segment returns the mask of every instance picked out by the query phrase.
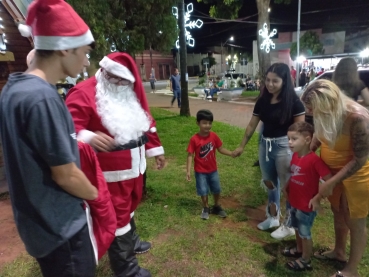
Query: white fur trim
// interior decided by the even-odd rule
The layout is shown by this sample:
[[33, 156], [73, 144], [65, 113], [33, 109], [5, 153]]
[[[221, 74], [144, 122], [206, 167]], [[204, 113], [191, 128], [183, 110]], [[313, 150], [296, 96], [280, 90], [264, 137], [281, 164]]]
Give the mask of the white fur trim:
[[99, 65], [107, 71], [115, 75], [130, 81], [130, 82], [134, 83], [135, 81], [135, 79], [131, 71], [125, 66], [116, 62], [105, 56], [100, 62]]
[[124, 170], [108, 171], [103, 172], [106, 182], [115, 182], [127, 180], [131, 179], [136, 178], [139, 176], [140, 170], [140, 148], [133, 148], [135, 149], [131, 149], [131, 169]]
[[93, 232], [93, 223], [92, 218], [90, 212], [90, 208], [87, 202], [84, 199], [85, 206], [86, 204], [86, 209], [87, 223], [89, 232], [89, 236], [92, 244], [95, 258], [96, 262], [96, 266], [98, 263], [98, 248], [97, 244], [96, 239]]
[[133, 211], [130, 215], [131, 219], [132, 217], [133, 219], [134, 213]]
[[152, 129], [151, 127], [149, 131], [152, 133], [153, 133], [157, 132], [157, 128], [156, 127], [152, 127]]
[[93, 132], [88, 130], [82, 130], [78, 133], [77, 138], [77, 140], [82, 140], [84, 142], [89, 144], [91, 141], [93, 137], [97, 136], [98, 135]]
[[93, 36], [90, 30], [89, 29], [86, 33], [80, 36], [36, 36], [34, 37], [34, 41], [35, 49], [46, 50], [66, 50], [76, 48], [83, 46], [90, 45], [94, 40]]
[[144, 174], [144, 173], [146, 169], [146, 161], [145, 152], [145, 148], [146, 147], [142, 146], [140, 148], [140, 173], [143, 174]]
[[32, 30], [30, 26], [23, 24], [19, 24], [18, 27], [19, 32], [20, 32], [23, 37], [31, 37], [32, 33]]
[[165, 154], [164, 153], [164, 149], [161, 145], [160, 147], [157, 147], [149, 149], [146, 150], [146, 156], [149, 157], [153, 157], [161, 155]]
[[127, 233], [131, 230], [131, 226], [129, 222], [126, 226], [116, 229], [115, 236], [121, 236]]

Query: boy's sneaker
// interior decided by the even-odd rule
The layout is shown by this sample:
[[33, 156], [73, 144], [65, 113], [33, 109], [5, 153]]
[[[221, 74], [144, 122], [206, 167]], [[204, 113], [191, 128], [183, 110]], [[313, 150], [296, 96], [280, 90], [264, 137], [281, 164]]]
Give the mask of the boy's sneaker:
[[288, 227], [284, 224], [281, 225], [283, 226], [281, 226], [273, 232], [271, 233], [271, 237], [275, 238], [276, 239], [281, 240], [288, 237], [296, 235], [295, 234], [295, 230], [292, 228]]
[[223, 218], [227, 217], [227, 215], [225, 211], [224, 211], [220, 205], [219, 206], [215, 206], [215, 204], [212, 208], [211, 213], [214, 214], [218, 215], [219, 217]]
[[204, 207], [201, 214], [201, 218], [205, 220], [209, 219], [209, 215], [210, 211], [209, 207]]
[[271, 228], [280, 226], [279, 220], [277, 218], [270, 216], [267, 219], [257, 225], [257, 228], [261, 230], [267, 230]]

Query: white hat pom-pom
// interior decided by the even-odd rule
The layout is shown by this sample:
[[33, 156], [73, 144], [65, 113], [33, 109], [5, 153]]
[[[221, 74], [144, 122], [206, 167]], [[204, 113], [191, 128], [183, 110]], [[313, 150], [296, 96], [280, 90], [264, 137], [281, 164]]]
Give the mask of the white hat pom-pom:
[[23, 37], [30, 37], [32, 35], [31, 31], [31, 27], [27, 25], [21, 24], [19, 24], [18, 27], [18, 29]]

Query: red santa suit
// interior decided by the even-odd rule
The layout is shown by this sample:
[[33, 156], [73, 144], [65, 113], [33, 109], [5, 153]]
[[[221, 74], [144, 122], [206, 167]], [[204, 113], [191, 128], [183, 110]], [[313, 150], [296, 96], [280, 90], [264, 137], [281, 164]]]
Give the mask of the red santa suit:
[[[107, 183], [115, 210], [117, 219], [117, 224], [116, 237], [126, 233], [131, 230], [130, 222], [131, 218], [141, 199], [142, 193], [143, 180], [142, 175], [146, 169], [146, 161], [145, 156], [151, 157], [163, 155], [164, 151], [156, 131], [156, 124], [150, 113], [144, 89], [134, 61], [128, 54], [122, 53], [112, 53], [103, 59], [100, 63], [101, 67], [113, 74], [128, 80], [134, 83], [133, 89], [136, 94], [137, 100], [142, 108], [146, 113], [150, 120], [150, 125], [149, 130], [145, 133], [148, 139], [147, 143], [143, 145], [138, 141], [136, 146], [132, 146], [132, 142], [126, 144], [133, 148], [126, 150], [120, 150], [108, 152], [97, 152], [97, 157]], [[77, 135], [79, 139], [90, 140], [94, 133], [98, 131], [108, 135], [114, 139], [114, 136], [103, 123], [102, 117], [99, 114], [96, 103], [97, 95], [96, 91], [97, 81], [96, 77], [92, 77], [87, 80], [78, 84], [69, 91], [66, 100], [66, 104], [73, 118]]]

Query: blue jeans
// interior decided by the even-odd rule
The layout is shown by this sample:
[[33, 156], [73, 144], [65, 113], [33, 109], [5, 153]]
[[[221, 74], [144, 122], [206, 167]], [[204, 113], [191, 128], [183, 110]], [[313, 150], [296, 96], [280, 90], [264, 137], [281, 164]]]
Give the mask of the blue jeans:
[[209, 194], [209, 189], [212, 194], [218, 194], [221, 192], [219, 175], [217, 171], [213, 171], [215, 172], [207, 173], [201, 173], [195, 172], [196, 185], [197, 193], [200, 196], [205, 196]]
[[313, 225], [314, 220], [317, 214], [315, 211], [309, 212], [305, 212], [300, 210], [293, 207], [291, 207], [290, 213], [291, 217], [291, 221], [289, 227], [291, 227], [298, 231], [299, 235], [302, 239], [306, 239], [310, 240], [312, 239], [311, 234], [311, 229]]
[[172, 106], [174, 102], [177, 98], [178, 106], [179, 107], [181, 107], [181, 91], [180, 89], [178, 90], [173, 90], [173, 97], [171, 102]]
[[[287, 136], [283, 137], [271, 138], [267, 138], [262, 136], [259, 146], [259, 158], [260, 166], [262, 174], [263, 183], [266, 188], [268, 192], [268, 199], [267, 214], [270, 215], [269, 209], [270, 205], [274, 203], [276, 206], [278, 214], [280, 214], [280, 204], [281, 184], [284, 188], [290, 177], [290, 162], [292, 157], [291, 150], [289, 149]], [[285, 224], [289, 224], [289, 215], [290, 205], [287, 201], [286, 206], [286, 211]], [[273, 189], [270, 189], [265, 186], [265, 181], [271, 181], [273, 185]]]
[[214, 97], [212, 96], [221, 90], [218, 88], [211, 88], [210, 90], [208, 89], [204, 89], [204, 90], [206, 97], [210, 94], [211, 97]]

